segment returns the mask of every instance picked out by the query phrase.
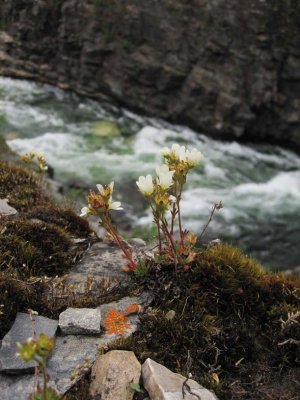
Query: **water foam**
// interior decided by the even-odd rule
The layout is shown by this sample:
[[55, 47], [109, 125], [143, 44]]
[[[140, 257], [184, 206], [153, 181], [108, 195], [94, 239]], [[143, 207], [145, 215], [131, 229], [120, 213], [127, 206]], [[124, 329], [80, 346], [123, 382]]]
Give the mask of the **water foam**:
[[[0, 78], [0, 113], [4, 115], [12, 127], [16, 127], [25, 137], [8, 141], [11, 148], [21, 154], [32, 150], [43, 151], [49, 163], [54, 166], [58, 178], [65, 181], [71, 178], [80, 179], [92, 185], [99, 182], [106, 183], [112, 180], [122, 183], [136, 180], [139, 175], [154, 174], [155, 166], [161, 163], [160, 151], [165, 146], [169, 146], [175, 142], [199, 149], [205, 156], [203, 164], [189, 175], [186, 190], [183, 195], [182, 206], [184, 222], [189, 229], [199, 232], [206, 222], [214, 202], [223, 201], [224, 209], [217, 213], [208, 232], [210, 236], [219, 236], [237, 243], [252, 251], [264, 261], [276, 257], [279, 261], [282, 253], [291, 263], [296, 259], [299, 240], [300, 196], [300, 157], [294, 153], [276, 146], [259, 146], [217, 141], [183, 126], [174, 125], [158, 119], [146, 118], [116, 107], [104, 108], [97, 102], [82, 99], [58, 89], [23, 81]], [[116, 122], [122, 129], [124, 125], [129, 135], [108, 139], [91, 138], [91, 127], [94, 122], [102, 119], [108, 119]], [[148, 211], [137, 223], [147, 225], [153, 220]]]

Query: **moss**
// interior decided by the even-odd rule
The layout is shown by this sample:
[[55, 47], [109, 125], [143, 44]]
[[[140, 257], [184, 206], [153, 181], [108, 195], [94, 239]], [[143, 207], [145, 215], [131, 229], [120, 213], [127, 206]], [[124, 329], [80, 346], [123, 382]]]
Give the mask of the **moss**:
[[68, 208], [61, 208], [51, 205], [45, 205], [43, 206], [38, 206], [28, 212], [26, 215], [27, 218], [36, 218], [43, 221], [47, 223], [54, 224], [62, 228], [71, 235], [79, 237], [85, 237], [89, 236], [92, 232], [87, 221], [79, 217], [72, 209]]
[[0, 198], [7, 198], [10, 205], [18, 210], [25, 210], [35, 205], [43, 203], [46, 201], [46, 197], [36, 176], [23, 168], [6, 163], [0, 162]]
[[24, 311], [27, 307], [34, 302], [34, 298], [36, 295], [36, 287], [25, 283], [12, 274], [0, 272], [0, 302], [1, 306], [0, 313], [0, 337], [1, 339], [10, 328], [13, 322], [18, 311]]
[[[18, 272], [22, 274], [26, 273], [27, 276], [34, 275], [47, 275], [51, 276], [65, 272], [73, 262], [69, 252], [71, 245], [69, 238], [63, 230], [51, 224], [43, 223], [31, 223], [25, 220], [19, 220], [15, 221], [9, 221], [2, 225], [2, 229], [3, 233], [1, 237], [0, 244], [3, 250], [0, 256], [0, 265], [2, 270], [6, 270], [14, 267]], [[14, 245], [18, 246], [15, 249]]]
[[88, 374], [79, 380], [79, 381], [75, 386], [74, 385], [63, 398], [62, 400], [91, 400], [92, 398], [89, 392], [90, 380], [90, 374]]
[[39, 266], [43, 261], [43, 253], [38, 249], [27, 241], [18, 236], [12, 235], [2, 235], [0, 242], [0, 271], [12, 271], [13, 273], [17, 272], [17, 277], [24, 277], [29, 276], [32, 274], [37, 275], [39, 272]]
[[[255, 363], [266, 368], [269, 374], [277, 373], [279, 378], [288, 370], [293, 370], [299, 365], [300, 359], [297, 355], [292, 357], [296, 344], [284, 350], [278, 347], [278, 340], [281, 334], [278, 325], [278, 311], [300, 309], [300, 286], [298, 282], [268, 273], [255, 261], [245, 256], [239, 249], [226, 245], [220, 245], [201, 252], [191, 269], [187, 271], [177, 270], [171, 265], [153, 266], [143, 281], [144, 287], [154, 291], [155, 299], [152, 310], [142, 317], [140, 329], [133, 337], [114, 344], [111, 348], [122, 348], [135, 351], [142, 363], [148, 356], [174, 370], [185, 374], [190, 371], [195, 379], [215, 389], [221, 399], [238, 398], [231, 383], [238, 379], [243, 390], [253, 399], [260, 399], [255, 382], [249, 383], [249, 376]], [[176, 314], [172, 320], [166, 319], [166, 313], [173, 309]], [[213, 372], [218, 374], [221, 383], [217, 384], [212, 377]], [[191, 368], [186, 368], [188, 353], [192, 359]], [[297, 389], [290, 388], [289, 394], [292, 398]], [[299, 335], [292, 331], [296, 339]]]
[[283, 302], [284, 303], [275, 304], [268, 313], [268, 322], [270, 326], [270, 334], [273, 342], [277, 347], [278, 351], [277, 352], [278, 362], [284, 361], [284, 364], [293, 365], [300, 364], [300, 331], [299, 327], [300, 321], [300, 307]]

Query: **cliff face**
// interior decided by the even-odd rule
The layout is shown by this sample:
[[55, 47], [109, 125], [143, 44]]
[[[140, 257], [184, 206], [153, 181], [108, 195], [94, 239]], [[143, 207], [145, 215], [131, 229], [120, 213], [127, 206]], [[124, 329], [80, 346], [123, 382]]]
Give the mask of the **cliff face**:
[[300, 149], [300, 3], [292, 0], [252, 0], [246, 3], [238, 0], [8, 0], [2, 0], [0, 7], [0, 74], [37, 79], [102, 100], [108, 99], [145, 114], [163, 117], [174, 122], [186, 123], [199, 130], [220, 137], [239, 137], [246, 140], [259, 140], [278, 141]]

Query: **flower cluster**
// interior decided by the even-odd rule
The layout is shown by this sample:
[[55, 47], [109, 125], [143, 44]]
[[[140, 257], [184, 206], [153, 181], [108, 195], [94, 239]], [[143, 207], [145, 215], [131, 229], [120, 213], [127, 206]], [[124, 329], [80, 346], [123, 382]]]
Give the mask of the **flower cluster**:
[[96, 185], [99, 193], [91, 192], [87, 197], [88, 206], [82, 207], [80, 216], [83, 217], [90, 215], [94, 215], [98, 216], [100, 220], [99, 222], [101, 227], [105, 228], [108, 233], [112, 238], [118, 245], [123, 252], [124, 256], [128, 262], [124, 268], [126, 270], [132, 270], [136, 268], [136, 264], [133, 258], [132, 250], [122, 239], [117, 229], [113, 223], [110, 212], [113, 210], [122, 210], [121, 203], [122, 202], [114, 201], [112, 199], [113, 190], [114, 186], [114, 182], [112, 182], [106, 186], [99, 184]]
[[17, 356], [20, 356], [25, 362], [35, 361], [36, 365], [36, 373], [40, 372], [42, 373], [43, 383], [42, 387], [37, 383], [35, 391], [30, 397], [30, 399], [37, 400], [59, 400], [60, 397], [55, 390], [48, 386], [49, 377], [46, 372], [46, 361], [49, 356], [53, 350], [54, 346], [54, 338], [49, 337], [42, 333], [41, 333], [38, 339], [29, 338], [25, 343], [17, 343]]
[[177, 144], [173, 144], [171, 148], [164, 147], [161, 153], [162, 153], [166, 163], [171, 171], [174, 171], [177, 175], [186, 176], [189, 170], [197, 166], [203, 158], [202, 153], [195, 148], [188, 150], [185, 146], [181, 146]]
[[[182, 265], [186, 268], [189, 268], [190, 263], [194, 260], [197, 254], [194, 249], [198, 238], [191, 232], [182, 228], [181, 211], [180, 205], [182, 193], [189, 171], [199, 164], [203, 157], [200, 151], [194, 148], [190, 150], [185, 147], [178, 144], [174, 144], [169, 148], [165, 147], [162, 151], [164, 163], [156, 167], [156, 173], [155, 177], [149, 174], [145, 176], [140, 176], [136, 183], [140, 191], [148, 201], [152, 211], [154, 222], [157, 228], [158, 250], [155, 254], [161, 260]], [[115, 210], [122, 210], [121, 203], [112, 201], [112, 196], [114, 184], [112, 181], [108, 186], [97, 185], [98, 193], [92, 192], [87, 196], [88, 206], [81, 209], [81, 216], [95, 215], [100, 218], [100, 225], [105, 228], [112, 238], [119, 246], [128, 262], [124, 269], [127, 270], [135, 270], [138, 265], [142, 265], [141, 262], [137, 263], [133, 256], [132, 249], [122, 239], [117, 229], [112, 223], [110, 211]], [[215, 205], [205, 230], [211, 219], [215, 209], [219, 209], [221, 205]]]
[[[141, 193], [147, 198], [153, 213], [155, 223], [157, 227], [159, 246], [159, 254], [163, 254], [163, 244], [167, 244], [167, 247], [173, 255], [174, 261], [183, 261], [181, 256], [183, 254], [186, 261], [191, 259], [191, 244], [189, 240], [186, 240], [187, 232], [182, 229], [181, 219], [180, 204], [181, 196], [188, 172], [199, 164], [203, 157], [200, 151], [196, 149], [189, 150], [184, 146], [177, 144], [173, 144], [171, 148], [163, 148], [162, 153], [165, 162], [163, 165], [156, 167], [156, 177], [154, 178], [150, 175], [144, 176], [140, 176], [136, 183]], [[178, 243], [174, 238], [174, 226], [176, 218], [178, 220], [180, 240]], [[164, 213], [171, 209], [171, 224], [168, 223]]]
[[37, 167], [37, 172], [41, 173], [45, 173], [48, 169], [47, 163], [43, 153], [39, 153], [35, 151], [31, 151], [31, 152], [25, 154], [21, 156], [21, 160], [25, 163], [27, 164], [34, 165]]
[[111, 182], [109, 185], [105, 186], [98, 184], [96, 186], [99, 192], [99, 193], [92, 192], [87, 196], [88, 206], [82, 208], [80, 216], [93, 215], [100, 215], [106, 213], [111, 210], [122, 210], [121, 203], [117, 201], [115, 202], [112, 201], [112, 195], [114, 186], [114, 182]]
[[37, 340], [32, 339], [34, 338], [29, 338], [24, 344], [17, 343], [17, 348], [18, 350], [17, 355], [21, 357], [25, 361], [27, 362], [33, 360], [39, 361], [38, 357], [46, 357], [50, 355], [53, 349], [54, 345], [54, 339], [48, 337], [42, 333]]

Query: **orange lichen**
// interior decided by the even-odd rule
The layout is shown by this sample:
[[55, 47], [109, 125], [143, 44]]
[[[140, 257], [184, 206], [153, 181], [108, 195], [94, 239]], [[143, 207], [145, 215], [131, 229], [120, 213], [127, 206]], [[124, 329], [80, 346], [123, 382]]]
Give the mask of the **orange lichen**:
[[132, 327], [132, 326], [128, 321], [128, 317], [121, 312], [118, 311], [114, 308], [107, 312], [106, 317], [106, 318], [103, 325], [104, 325], [107, 334], [111, 334], [122, 335], [128, 332]]
[[141, 308], [142, 307], [138, 304], [132, 304], [128, 306], [127, 305], [126, 311], [126, 315], [129, 315], [139, 313], [139, 312]]

